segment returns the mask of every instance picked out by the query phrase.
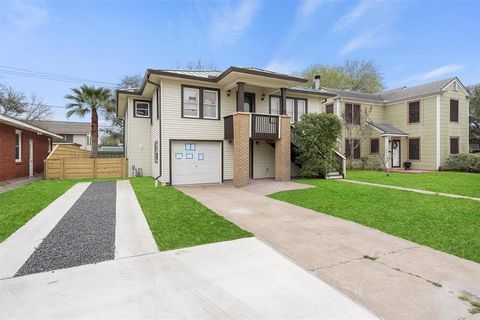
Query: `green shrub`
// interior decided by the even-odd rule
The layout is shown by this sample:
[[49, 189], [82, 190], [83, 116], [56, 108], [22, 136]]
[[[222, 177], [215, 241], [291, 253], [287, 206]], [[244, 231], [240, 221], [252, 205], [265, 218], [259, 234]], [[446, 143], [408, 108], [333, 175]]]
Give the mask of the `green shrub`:
[[351, 160], [347, 160], [347, 170], [359, 170], [363, 169], [363, 164], [361, 159], [349, 159]]
[[324, 176], [328, 173], [334, 170], [337, 165], [337, 160], [334, 155], [332, 149], [334, 149], [338, 138], [341, 132], [341, 124], [337, 116], [317, 113], [305, 114], [300, 121], [293, 126], [293, 134], [292, 141], [295, 146], [295, 151], [297, 155], [294, 162], [299, 166], [299, 174], [304, 177], [313, 177]]
[[456, 155], [452, 155], [448, 158], [444, 167], [442, 167], [442, 170], [454, 171], [471, 172], [480, 173], [480, 154], [460, 154]]
[[381, 160], [379, 156], [367, 155], [369, 156], [365, 156], [360, 159], [352, 159], [348, 161], [347, 162], [347, 169], [354, 170], [381, 170], [382, 168], [382, 164]]

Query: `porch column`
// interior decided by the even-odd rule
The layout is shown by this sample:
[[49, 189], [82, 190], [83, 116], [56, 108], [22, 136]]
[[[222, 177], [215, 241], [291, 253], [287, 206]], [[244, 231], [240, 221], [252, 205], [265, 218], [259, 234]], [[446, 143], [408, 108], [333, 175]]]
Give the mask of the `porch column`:
[[286, 94], [287, 88], [281, 88], [281, 108], [280, 113], [281, 115], [285, 115], [287, 114], [286, 105]]
[[237, 109], [236, 107], [237, 112], [244, 112], [244, 101], [245, 83], [243, 82], [238, 82], [237, 85]]
[[388, 169], [390, 168], [390, 164], [391, 158], [389, 155], [389, 138], [390, 137], [386, 136], [384, 138], [384, 160], [386, 169]]
[[249, 146], [250, 138], [250, 115], [247, 113], [235, 113], [233, 116], [234, 128], [233, 151], [233, 169], [234, 187], [241, 187], [249, 184], [250, 180], [249, 167], [250, 169], [250, 150]]
[[276, 140], [275, 147], [275, 181], [291, 181], [291, 130], [290, 117], [280, 116], [279, 120], [280, 122], [281, 138], [278, 140]]

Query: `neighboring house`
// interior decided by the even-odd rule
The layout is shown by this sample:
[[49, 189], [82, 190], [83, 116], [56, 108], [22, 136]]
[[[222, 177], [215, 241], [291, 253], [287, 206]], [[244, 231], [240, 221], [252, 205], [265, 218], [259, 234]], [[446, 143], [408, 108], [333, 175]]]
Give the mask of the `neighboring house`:
[[237, 187], [248, 184], [251, 178], [275, 178], [279, 180], [289, 180], [295, 173], [295, 167], [291, 162], [291, 123], [299, 120], [304, 113], [322, 112], [322, 101], [336, 95], [320, 89], [306, 89], [298, 87], [308, 81], [301, 78], [254, 68], [231, 67], [223, 71], [147, 70], [141, 89], [117, 90], [117, 115], [125, 121], [125, 152], [129, 162], [129, 176], [141, 174], [158, 178], [161, 182], [171, 184], [216, 183], [232, 179]]
[[363, 109], [370, 110], [370, 124], [374, 131], [369, 140], [364, 140], [356, 150], [351, 150], [351, 144], [343, 137], [340, 149], [349, 157], [358, 158], [369, 155], [378, 155], [381, 159], [388, 157], [388, 168], [402, 168], [406, 160], [412, 163], [412, 169], [437, 170], [443, 166], [449, 155], [469, 152], [469, 93], [457, 77], [446, 79], [409, 88], [405, 87], [381, 92], [377, 94], [368, 94], [328, 88], [324, 89], [337, 95], [323, 103], [323, 110], [328, 113], [332, 113], [349, 120], [354, 125], [359, 122], [358, 112]]
[[81, 149], [91, 151], [91, 124], [87, 122], [58, 121], [57, 121], [34, 121], [31, 123], [44, 129], [62, 136], [62, 139], [55, 140], [52, 142], [57, 143], [64, 142], [71, 143], [75, 143], [81, 145]]
[[2, 115], [0, 115], [0, 181], [24, 177], [33, 176], [43, 172], [44, 168], [44, 161], [52, 149], [52, 139], [61, 139], [61, 136], [27, 123]]

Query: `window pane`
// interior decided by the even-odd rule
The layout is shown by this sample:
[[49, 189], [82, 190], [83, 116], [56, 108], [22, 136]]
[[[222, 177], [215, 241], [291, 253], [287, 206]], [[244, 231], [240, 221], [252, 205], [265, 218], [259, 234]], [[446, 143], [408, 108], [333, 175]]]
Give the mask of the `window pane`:
[[17, 160], [21, 160], [21, 133], [17, 132], [15, 134], [15, 159]]
[[354, 123], [356, 124], [360, 124], [361, 109], [360, 105], [355, 104], [354, 107], [353, 113], [354, 117]]
[[184, 92], [183, 111], [183, 115], [187, 117], [199, 117], [199, 90], [194, 88], [184, 88]]
[[291, 122], [295, 121], [294, 120], [294, 100], [292, 99], [287, 99], [286, 102], [286, 109], [287, 115], [291, 117]]
[[306, 113], [306, 102], [303, 100], [297, 100], [297, 107], [298, 117], [298, 121], [301, 120], [302, 116]]
[[206, 118], [212, 118], [216, 119], [218, 116], [218, 94], [216, 91], [212, 91], [204, 90], [203, 95], [203, 117]]
[[330, 104], [326, 106], [326, 113], [329, 114], [333, 114], [333, 104]]
[[379, 139], [372, 139], [371, 142], [371, 148], [370, 152], [373, 154], [378, 154], [379, 152]]
[[360, 141], [358, 140], [354, 140], [353, 144], [354, 150], [354, 159], [359, 159], [361, 158]]
[[409, 139], [409, 159], [412, 160], [419, 160], [420, 158], [420, 143], [419, 139]]
[[457, 138], [450, 138], [450, 154], [459, 154], [459, 139]]
[[353, 119], [353, 114], [352, 116], [353, 111], [352, 108], [353, 108], [352, 104], [345, 104], [345, 121], [347, 124], [351, 124]]
[[450, 100], [450, 121], [454, 122], [458, 122], [459, 114], [458, 116], [459, 108], [459, 104], [458, 100]]
[[149, 117], [149, 103], [143, 102], [136, 102], [135, 105], [135, 115], [138, 117]]
[[279, 115], [280, 113], [280, 98], [278, 97], [271, 97], [270, 102], [270, 110], [271, 114]]
[[409, 105], [409, 123], [415, 123], [420, 122], [420, 102], [418, 101], [414, 102], [410, 102]]
[[351, 158], [351, 149], [350, 140], [346, 139], [345, 142], [345, 157], [349, 159]]

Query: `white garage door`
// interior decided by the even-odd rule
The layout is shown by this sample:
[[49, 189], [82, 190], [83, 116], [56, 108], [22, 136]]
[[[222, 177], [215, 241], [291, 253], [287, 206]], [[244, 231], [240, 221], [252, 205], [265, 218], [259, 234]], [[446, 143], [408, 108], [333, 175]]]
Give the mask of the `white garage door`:
[[192, 184], [213, 183], [221, 183], [222, 167], [221, 142], [193, 141], [174, 141], [171, 145], [172, 169], [172, 185]]

